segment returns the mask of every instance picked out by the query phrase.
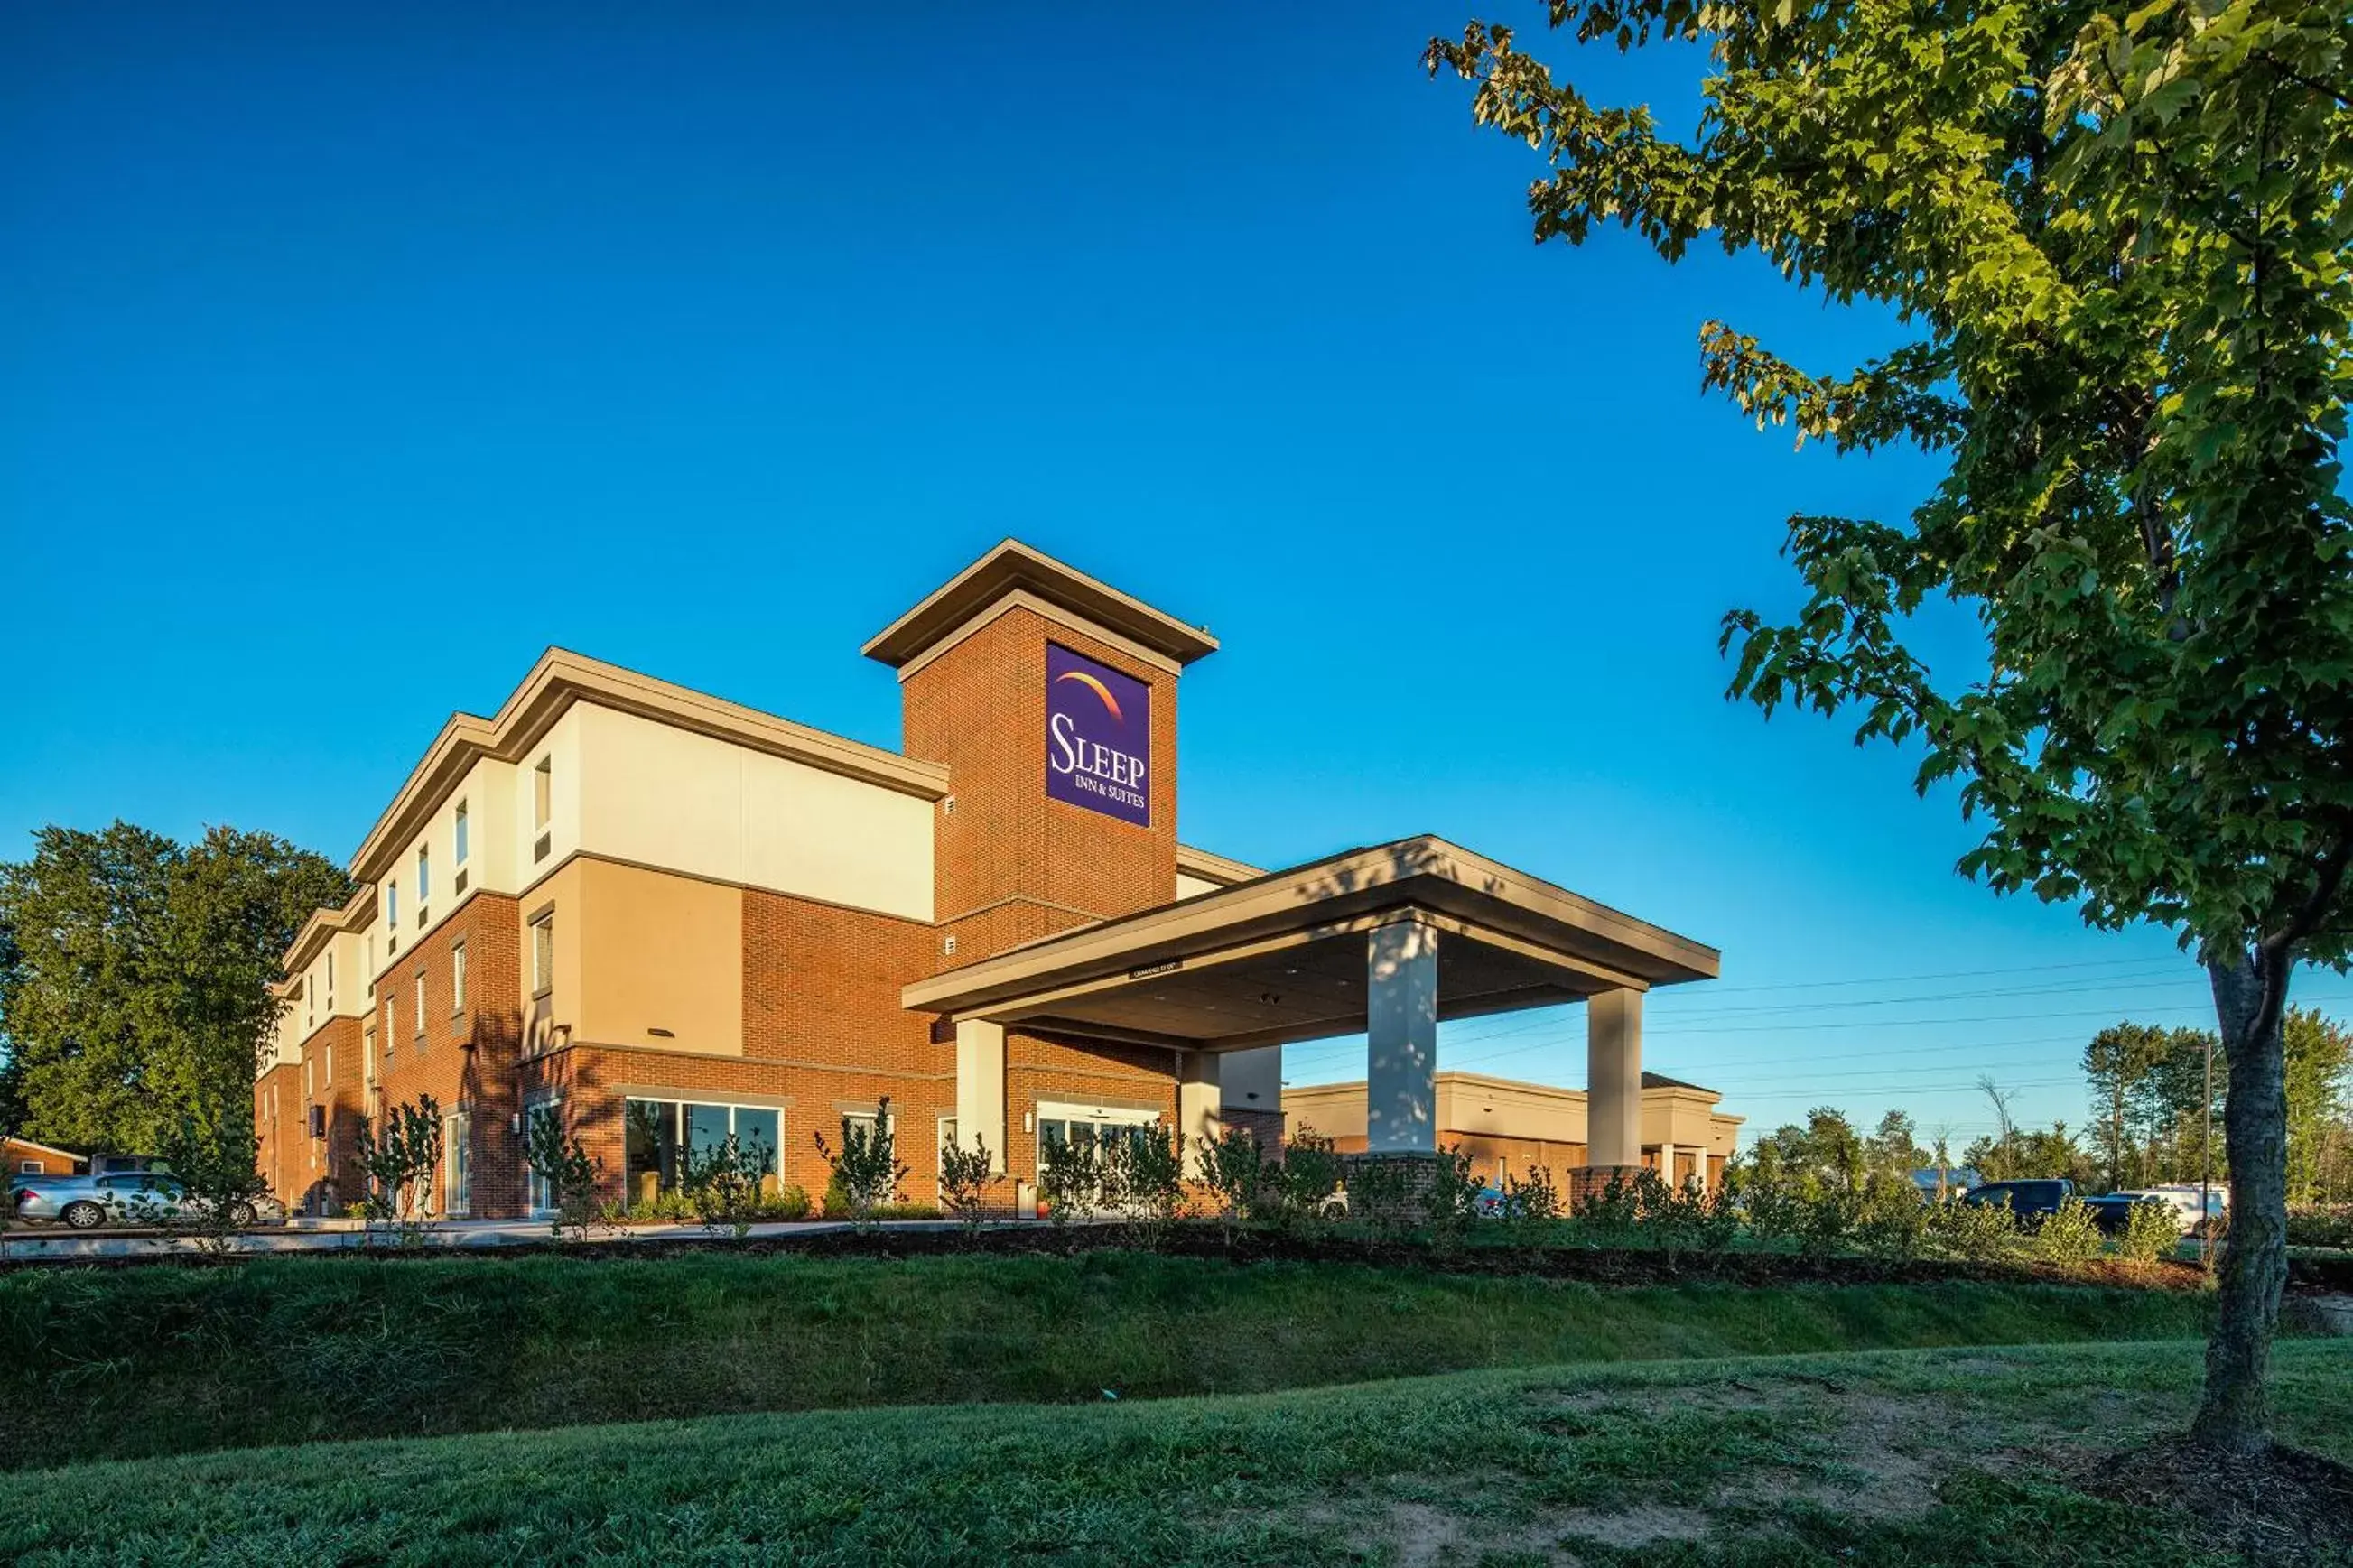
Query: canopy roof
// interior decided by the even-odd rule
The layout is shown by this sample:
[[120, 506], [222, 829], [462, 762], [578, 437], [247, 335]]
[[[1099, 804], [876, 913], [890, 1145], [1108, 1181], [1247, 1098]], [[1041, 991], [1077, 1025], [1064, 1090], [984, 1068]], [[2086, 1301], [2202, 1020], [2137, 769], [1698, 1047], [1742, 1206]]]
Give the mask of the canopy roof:
[[1399, 920], [1418, 920], [1438, 930], [1438, 1016], [1445, 1019], [1570, 1002], [1609, 989], [1637, 989], [1714, 977], [1720, 972], [1717, 951], [1428, 835], [1354, 850], [1014, 949], [903, 988], [902, 1004], [914, 1010], [1092, 1039], [1229, 1050], [1348, 1034], [1366, 1026], [1366, 931]]

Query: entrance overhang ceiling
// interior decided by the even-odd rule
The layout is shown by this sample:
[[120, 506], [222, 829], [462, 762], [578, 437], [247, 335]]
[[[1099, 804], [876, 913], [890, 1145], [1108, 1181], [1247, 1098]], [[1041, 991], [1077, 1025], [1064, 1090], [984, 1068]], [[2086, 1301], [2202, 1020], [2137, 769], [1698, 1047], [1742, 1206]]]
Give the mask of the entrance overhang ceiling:
[[1453, 1018], [1571, 1002], [1610, 989], [1641, 989], [1717, 976], [1718, 952], [1436, 837], [1422, 836], [1345, 853], [1133, 915], [1045, 939], [904, 987], [903, 1005], [954, 1020], [976, 1019], [1087, 1039], [1224, 1051], [1360, 1032], [1366, 1026], [1366, 931], [1398, 920], [1417, 920], [1438, 931], [1438, 1016]]

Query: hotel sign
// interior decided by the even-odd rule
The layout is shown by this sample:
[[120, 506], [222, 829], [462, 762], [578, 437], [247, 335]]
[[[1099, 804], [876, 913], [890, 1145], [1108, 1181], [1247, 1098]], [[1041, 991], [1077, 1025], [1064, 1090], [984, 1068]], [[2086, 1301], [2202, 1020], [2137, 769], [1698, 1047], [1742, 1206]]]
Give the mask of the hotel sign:
[[1050, 642], [1047, 647], [1047, 793], [1050, 798], [1093, 810], [1138, 826], [1149, 826], [1150, 742], [1149, 689], [1143, 682]]

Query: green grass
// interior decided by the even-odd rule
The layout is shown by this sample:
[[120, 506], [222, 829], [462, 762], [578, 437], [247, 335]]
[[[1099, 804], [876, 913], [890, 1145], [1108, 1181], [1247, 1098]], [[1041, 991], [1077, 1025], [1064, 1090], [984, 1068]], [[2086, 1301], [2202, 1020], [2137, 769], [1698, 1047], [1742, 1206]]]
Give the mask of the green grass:
[[1744, 1289], [1716, 1285], [1612, 1289], [1534, 1279], [1455, 1276], [1347, 1264], [1251, 1265], [1101, 1251], [1075, 1256], [850, 1259], [701, 1254], [666, 1258], [279, 1258], [210, 1268], [22, 1269], [0, 1275], [0, 1407], [40, 1418], [0, 1420], [0, 1468], [337, 1437], [411, 1436], [753, 1411], [1005, 1401], [1049, 1403], [1263, 1391], [1482, 1367], [1882, 1348], [2190, 1337], [2203, 1333], [2209, 1302], [2197, 1294], [1982, 1283]]
[[[2190, 1568], [2237, 1562], [2179, 1515], [2084, 1497], [2060, 1479], [2069, 1458], [2180, 1426], [2195, 1401], [2200, 1347], [2178, 1342], [1900, 1352], [1487, 1372], [1287, 1394], [1067, 1408], [990, 1407], [756, 1415], [107, 1463], [0, 1478], [0, 1560], [28, 1564], [615, 1564], [843, 1563], [1479, 1564], [1500, 1568], [1567, 1561], [1675, 1568], [1873, 1563], [1918, 1568]], [[2353, 1342], [2304, 1340], [2280, 1346], [2274, 1377], [2284, 1436], [2353, 1460]]]

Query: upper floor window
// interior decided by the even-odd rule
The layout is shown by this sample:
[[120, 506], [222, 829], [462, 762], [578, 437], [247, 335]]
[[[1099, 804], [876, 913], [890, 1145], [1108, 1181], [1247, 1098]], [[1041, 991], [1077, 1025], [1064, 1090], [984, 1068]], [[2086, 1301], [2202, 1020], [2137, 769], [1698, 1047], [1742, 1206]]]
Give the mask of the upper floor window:
[[331, 948], [325, 955], [325, 988], [328, 1006], [332, 1010], [333, 1006], [335, 980], [334, 970], [334, 955]]
[[385, 1001], [385, 1026], [383, 1039], [383, 1058], [388, 1062], [393, 1058], [398, 1036], [397, 996], [388, 989]]
[[415, 1001], [414, 1010], [416, 1037], [420, 1042], [424, 1039], [426, 1033], [427, 1004], [427, 982], [425, 973], [420, 970], [414, 975]]
[[543, 756], [534, 767], [533, 778], [533, 825], [534, 830], [546, 828], [551, 819], [552, 797], [552, 756]]
[[421, 908], [431, 896], [430, 882], [430, 864], [429, 847], [420, 846], [417, 852], [416, 866], [417, 896]]
[[399, 892], [397, 881], [394, 879], [386, 883], [385, 907], [389, 933], [396, 933], [399, 910]]
[[467, 949], [462, 942], [453, 945], [451, 955], [451, 971], [452, 1015], [463, 1014], [466, 1005], [467, 966]]
[[532, 929], [533, 947], [533, 990], [534, 995], [543, 995], [552, 990], [554, 956], [554, 916], [552, 911], [533, 921]]
[[468, 803], [461, 801], [456, 805], [453, 820], [453, 864], [462, 866], [467, 862], [470, 851], [470, 826]]

